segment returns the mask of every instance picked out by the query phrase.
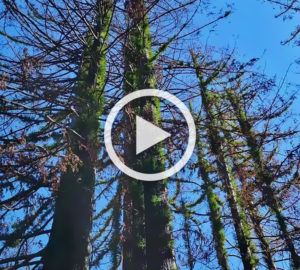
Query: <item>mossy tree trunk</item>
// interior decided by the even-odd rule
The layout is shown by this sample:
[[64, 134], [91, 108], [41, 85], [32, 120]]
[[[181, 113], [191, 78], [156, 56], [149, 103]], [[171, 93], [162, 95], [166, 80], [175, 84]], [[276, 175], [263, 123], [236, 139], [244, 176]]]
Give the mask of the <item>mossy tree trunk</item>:
[[263, 218], [261, 216], [251, 203], [249, 205], [250, 209], [248, 209], [249, 215], [253, 225], [255, 233], [258, 238], [262, 252], [264, 260], [267, 265], [268, 270], [275, 270], [277, 269], [274, 261], [272, 255], [270, 244], [264, 233], [263, 226], [262, 228], [261, 222]]
[[227, 201], [231, 212], [232, 218], [242, 262], [245, 270], [251, 270], [256, 268], [257, 258], [252, 254], [253, 246], [250, 238], [250, 233], [247, 229], [247, 222], [245, 219], [244, 213], [239, 210], [239, 199], [235, 180], [232, 174], [232, 170], [227, 161], [223, 153], [223, 141], [218, 130], [218, 123], [213, 108], [214, 102], [214, 98], [210, 91], [207, 90], [207, 86], [212, 80], [218, 76], [218, 71], [211, 75], [211, 77], [205, 80], [202, 74], [197, 61], [197, 57], [192, 51], [192, 57], [197, 76], [199, 80], [199, 84], [203, 107], [205, 111], [207, 119], [207, 125], [208, 135], [211, 151], [215, 155], [218, 170], [223, 182], [224, 189], [227, 195]]
[[[258, 238], [265, 263], [270, 270], [276, 270], [276, 268], [272, 255], [270, 244], [264, 233], [261, 223], [262, 218], [257, 208], [253, 205], [254, 197], [252, 193], [247, 193], [247, 197], [241, 200], [241, 205], [242, 211], [247, 211], [255, 233]], [[234, 123], [230, 123], [230, 127], [229, 126], [224, 119], [224, 112], [221, 111], [220, 104], [220, 99], [224, 95], [216, 95], [215, 99], [219, 122], [227, 144], [228, 152], [233, 163], [234, 169], [237, 173], [238, 177], [241, 182], [243, 186], [247, 185], [247, 180], [243, 171], [243, 165], [238, 163], [238, 159], [242, 159], [247, 160], [248, 156], [240, 153], [236, 155], [235, 145], [241, 145], [241, 142], [237, 142], [232, 135], [229, 128], [236, 128]], [[233, 118], [229, 111], [228, 120]], [[246, 142], [242, 142], [243, 146]]]
[[[141, 182], [135, 179], [130, 178], [125, 175], [123, 184], [124, 200], [123, 208], [124, 210], [123, 214], [124, 226], [124, 232], [123, 230], [124, 238], [122, 247], [123, 261], [122, 270], [141, 270], [146, 269], [145, 236], [144, 202], [143, 193], [143, 186]], [[125, 161], [128, 166], [132, 160], [127, 157]], [[129, 153], [125, 152], [126, 156]]]
[[285, 241], [286, 246], [291, 255], [292, 264], [295, 269], [300, 269], [300, 256], [298, 255], [292, 239], [289, 232], [286, 220], [282, 212], [282, 208], [278, 199], [276, 196], [276, 193], [272, 186], [275, 179], [270, 173], [264, 160], [261, 147], [257, 141], [255, 132], [253, 128], [247, 118], [246, 113], [241, 106], [240, 103], [239, 97], [235, 94], [234, 90], [227, 89], [227, 97], [231, 104], [233, 108], [238, 121], [240, 125], [241, 131], [243, 135], [246, 139], [250, 154], [254, 162], [255, 166], [255, 170], [257, 181], [258, 186], [262, 193], [265, 201], [269, 208], [272, 210], [276, 217], [280, 231], [281, 238]]
[[[127, 243], [124, 244], [124, 260], [123, 267], [130, 267], [123, 269], [138, 270], [144, 269], [146, 260], [146, 270], [176, 269], [176, 266], [173, 251], [173, 242], [170, 229], [171, 218], [171, 214], [168, 203], [168, 195], [166, 181], [144, 182], [129, 178], [126, 184], [128, 205], [132, 208], [126, 216], [125, 227], [127, 227], [126, 221], [130, 222], [138, 230], [128, 232], [131, 239], [138, 239], [138, 243], [132, 243], [133, 246]], [[128, 13], [128, 21], [129, 33], [125, 45], [125, 75], [124, 90], [125, 94], [138, 90], [148, 88], [156, 88], [156, 82], [154, 70], [154, 59], [151, 44], [150, 26], [147, 18], [145, 2], [142, 0], [133, 0], [131, 1], [126, 1], [125, 6]], [[126, 118], [129, 138], [125, 147], [125, 162], [130, 166], [137, 170], [147, 173], [153, 173], [165, 170], [165, 165], [162, 148], [162, 144], [158, 144], [145, 152], [135, 156], [135, 139], [133, 135], [135, 127], [135, 115], [139, 115], [145, 119], [157, 125], [160, 125], [160, 103], [158, 99], [154, 98], [146, 98], [136, 101], [127, 112]], [[137, 252], [127, 254], [126, 246], [132, 251], [136, 250]], [[137, 267], [134, 263], [140, 260], [142, 260]], [[128, 114], [128, 111], [134, 111], [133, 115]], [[133, 261], [134, 267], [127, 262]], [[130, 240], [125, 238], [125, 242]], [[141, 259], [145, 254], [145, 259]]]
[[196, 262], [195, 256], [194, 256], [192, 248], [191, 229], [190, 213], [189, 209], [187, 209], [186, 205], [183, 200], [181, 203], [181, 209], [180, 209], [183, 214], [184, 221], [183, 224], [184, 235], [183, 233], [184, 244], [186, 248], [187, 252], [187, 264], [189, 268], [189, 270], [193, 270]]
[[200, 137], [199, 128], [197, 128], [197, 147], [199, 170], [202, 179], [204, 183], [203, 187], [205, 191], [207, 198], [209, 209], [209, 215], [211, 223], [212, 228], [212, 232], [215, 244], [215, 248], [218, 262], [222, 270], [229, 270], [228, 261], [228, 256], [225, 245], [225, 235], [223, 227], [222, 217], [221, 207], [220, 209], [219, 202], [220, 200], [214, 191], [213, 184], [210, 178], [211, 165], [210, 164], [205, 157], [205, 151], [204, 153], [205, 146]]
[[95, 163], [98, 157], [100, 147], [98, 139], [100, 131], [99, 120], [102, 110], [104, 99], [103, 91], [104, 91], [106, 72], [106, 45], [111, 17], [112, 16], [111, 5], [109, 1], [98, 1], [95, 7], [96, 17], [96, 22], [93, 30], [96, 37], [88, 33], [87, 41], [88, 43], [82, 57], [82, 65], [79, 72], [78, 81], [74, 89], [74, 97], [79, 101], [76, 107], [77, 115], [72, 118], [72, 128], [76, 133], [69, 134], [70, 138], [70, 146], [69, 150], [73, 157], [77, 158], [79, 162], [78, 169], [69, 166], [66, 173], [62, 175], [55, 206], [54, 218], [49, 240], [42, 258], [43, 264], [43, 269], [48, 270], [78, 270], [89, 269], [90, 243], [90, 235], [92, 226], [93, 210], [93, 200], [95, 180]]
[[[199, 169], [199, 173], [204, 183], [203, 186], [207, 198], [209, 209], [209, 215], [211, 223], [212, 229], [213, 238], [215, 243], [215, 248], [218, 262], [222, 270], [229, 270], [228, 261], [228, 254], [225, 245], [225, 235], [224, 228], [222, 220], [222, 214], [221, 209], [219, 203], [221, 201], [215, 193], [214, 190], [214, 184], [210, 178], [210, 174], [212, 170], [212, 167], [205, 156], [205, 152], [206, 146], [201, 136], [201, 129], [197, 125], [196, 136], [196, 144], [198, 160]], [[198, 118], [196, 118], [192, 108], [190, 105], [190, 108], [196, 123]]]

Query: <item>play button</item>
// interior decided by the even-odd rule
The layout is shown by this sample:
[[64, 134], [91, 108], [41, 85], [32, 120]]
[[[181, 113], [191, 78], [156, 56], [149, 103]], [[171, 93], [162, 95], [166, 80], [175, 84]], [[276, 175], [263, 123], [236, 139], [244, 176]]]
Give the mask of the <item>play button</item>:
[[[196, 130], [193, 118], [190, 112], [184, 103], [175, 96], [167, 92], [156, 89], [145, 89], [141, 90], [135, 91], [125, 96], [114, 105], [109, 114], [106, 120], [104, 128], [104, 142], [108, 154], [115, 166], [121, 171], [134, 179], [146, 181], [155, 181], [165, 179], [179, 172], [186, 164], [192, 155], [196, 141]], [[184, 117], [188, 128], [188, 139], [185, 152], [175, 165], [161, 172], [155, 173], [147, 173], [136, 171], [126, 165], [124, 162], [116, 152], [114, 148], [112, 140], [113, 124], [120, 111], [130, 102], [136, 99], [145, 97], [156, 97], [161, 99], [165, 99], [177, 107]], [[149, 122], [139, 116], [136, 116], [136, 154], [142, 153], [144, 151], [171, 136], [169, 133]]]
[[142, 152], [160, 142], [171, 136], [171, 134], [154, 125], [150, 122], [145, 120], [142, 118], [138, 116], [136, 116], [136, 153], [137, 155]]

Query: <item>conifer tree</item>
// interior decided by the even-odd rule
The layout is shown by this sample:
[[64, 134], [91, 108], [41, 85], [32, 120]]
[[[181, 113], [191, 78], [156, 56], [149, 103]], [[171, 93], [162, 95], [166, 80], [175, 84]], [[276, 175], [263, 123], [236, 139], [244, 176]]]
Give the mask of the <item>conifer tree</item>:
[[239, 98], [233, 90], [234, 89], [226, 89], [227, 97], [231, 104], [240, 125], [241, 131], [247, 142], [247, 146], [249, 147], [249, 152], [253, 161], [255, 165], [255, 173], [257, 180], [257, 184], [259, 188], [263, 194], [265, 202], [275, 214], [281, 234], [281, 237], [285, 240], [286, 246], [290, 253], [292, 262], [295, 269], [299, 269], [300, 265], [300, 258], [297, 252], [289, 233], [287, 223], [283, 213], [282, 212], [280, 203], [272, 186], [272, 184], [275, 180], [274, 175], [273, 177], [267, 167], [267, 162], [264, 160], [261, 147], [257, 141], [255, 132], [253, 127], [249, 121], [248, 121], [246, 113], [241, 106]]
[[199, 80], [199, 86], [202, 99], [202, 103], [207, 117], [208, 136], [212, 153], [215, 155], [219, 173], [222, 178], [225, 191], [227, 195], [227, 199], [232, 217], [242, 261], [245, 269], [256, 269], [257, 259], [253, 253], [253, 245], [250, 239], [250, 233], [247, 227], [247, 223], [245, 215], [239, 210], [239, 194], [238, 196], [235, 180], [232, 174], [232, 170], [224, 156], [222, 144], [223, 142], [218, 130], [218, 122], [215, 116], [214, 109], [214, 95], [206, 89], [213, 79], [217, 77], [221, 69], [221, 65], [208, 79], [204, 78], [199, 67], [196, 54], [191, 52], [193, 62], [196, 72], [197, 77]]
[[210, 178], [210, 173], [211, 167], [210, 163], [206, 160], [204, 151], [205, 147], [204, 143], [203, 143], [199, 133], [199, 126], [197, 129], [197, 150], [199, 166], [199, 171], [204, 183], [203, 186], [205, 194], [206, 194], [209, 207], [209, 212], [212, 229], [212, 232], [215, 243], [215, 247], [218, 260], [220, 266], [222, 270], [230, 269], [228, 265], [228, 256], [225, 245], [225, 239], [224, 226], [222, 220], [222, 214], [221, 209], [219, 204], [220, 198], [215, 194], [214, 189], [214, 185]]
[[93, 212], [93, 199], [95, 180], [95, 165], [100, 151], [95, 146], [99, 145], [98, 141], [99, 135], [99, 118], [102, 114], [104, 98], [103, 92], [104, 92], [106, 72], [106, 45], [112, 13], [110, 2], [97, 1], [95, 8], [95, 26], [92, 33], [88, 33], [88, 43], [82, 58], [82, 62], [74, 92], [76, 98], [82, 100], [75, 109], [79, 115], [74, 116], [72, 120], [72, 127], [80, 136], [76, 135], [70, 139], [70, 149], [80, 160], [78, 171], [67, 168], [67, 172], [63, 174], [56, 201], [54, 218], [49, 240], [43, 256], [43, 269], [89, 269], [90, 243], [90, 235], [92, 226]]
[[[10, 182], [10, 191], [5, 190], [7, 200], [1, 202], [8, 206], [9, 212], [0, 213], [7, 223], [11, 218], [13, 226], [8, 230], [1, 228], [1, 242], [1, 256], [6, 254], [7, 258], [1, 260], [0, 264], [15, 269], [26, 267], [39, 267], [43, 264], [44, 269], [89, 269], [90, 238], [93, 210], [93, 198], [96, 162], [100, 147], [98, 138], [100, 127], [99, 118], [103, 110], [104, 97], [103, 93], [106, 80], [106, 44], [111, 15], [111, 1], [100, 1], [85, 3], [61, 1], [27, 1], [21, 4], [14, 1], [2, 1], [5, 11], [1, 17], [5, 22], [8, 18], [17, 30], [13, 33], [1, 32], [1, 36], [9, 35], [7, 47], [17, 46], [23, 53], [22, 58], [14, 49], [5, 56], [1, 55], [6, 64], [2, 66], [10, 75], [5, 78], [5, 90], [2, 85], [1, 91], [13, 92], [5, 105], [10, 119], [7, 123], [11, 131], [9, 135], [5, 132], [1, 134], [1, 145], [4, 139], [11, 144], [15, 135], [22, 131], [22, 143], [15, 144], [15, 154], [24, 153], [15, 159], [16, 165], [11, 164], [5, 168], [1, 167], [1, 184]], [[49, 233], [51, 238], [45, 249]], [[6, 156], [4, 148], [2, 159]], [[18, 168], [20, 177], [14, 168]], [[55, 207], [54, 220], [53, 215], [54, 203]], [[18, 105], [12, 107], [8, 103]], [[78, 72], [79, 61], [81, 68]], [[10, 170], [15, 170], [11, 175]]]
[[[168, 197], [166, 181], [160, 181], [148, 183], [142, 183], [140, 180], [128, 179], [127, 185], [129, 194], [125, 194], [125, 229], [131, 232], [125, 231], [125, 242], [123, 250], [123, 255], [125, 252], [123, 267], [126, 269], [144, 269], [145, 265], [143, 258], [145, 255], [146, 259], [147, 270], [164, 269], [175, 269], [176, 266], [173, 252], [173, 242], [171, 232], [171, 215], [168, 204]], [[124, 90], [126, 94], [137, 90], [149, 88], [156, 88], [156, 83], [154, 67], [155, 58], [152, 49], [150, 29], [150, 25], [148, 20], [146, 3], [142, 0], [135, 0], [133, 1], [127, 1], [125, 5], [128, 15], [129, 32], [125, 44], [125, 77]], [[127, 134], [130, 139], [130, 141], [126, 147], [126, 159], [127, 164], [140, 171], [147, 173], [155, 173], [164, 170], [164, 160], [161, 143], [155, 146], [147, 154], [143, 153], [137, 158], [135, 156], [135, 139], [132, 135], [132, 129]], [[138, 115], [158, 125], [160, 124], [160, 103], [158, 99], [153, 98], [149, 100], [143, 99], [136, 105], [132, 106], [133, 116]], [[128, 127], [133, 127], [135, 118], [127, 114]], [[131, 247], [127, 241], [133, 241]], [[126, 206], [132, 207], [129, 211]]]
[[[210, 13], [210, 1], [129, 0], [125, 1], [99, 0], [38, 0], [14, 1], [2, 0], [0, 6], [0, 43], [0, 86], [0, 269], [64, 269], [159, 270], [219, 268], [223, 270], [235, 269], [242, 263], [245, 269], [271, 269], [284, 268], [290, 262], [296, 270], [299, 262], [299, 205], [299, 145], [295, 147], [297, 131], [291, 130], [282, 133], [281, 121], [291, 102], [278, 94], [278, 100], [270, 106], [264, 97], [272, 97], [277, 90], [274, 81], [257, 72], [254, 59], [243, 65], [226, 51], [217, 51], [199, 46], [202, 29], [228, 16], [230, 12]], [[102, 127], [107, 115], [117, 100], [130, 93], [144, 88], [158, 88], [176, 95], [184, 102], [191, 105], [197, 128], [197, 143], [194, 154], [185, 168], [170, 178], [155, 182], [144, 182], [127, 176], [115, 168], [104, 148]], [[145, 173], [161, 172], [176, 161], [184, 151], [188, 136], [181, 115], [168, 104], [156, 98], [143, 98], [127, 104], [115, 120], [112, 137], [116, 151], [127, 166]], [[136, 156], [136, 116], [140, 116], [173, 134], [166, 144], [159, 143]], [[292, 1], [289, 7], [279, 0], [285, 11], [297, 11], [297, 1]], [[200, 26], [198, 14], [207, 12], [209, 20]], [[191, 62], [189, 50], [191, 46], [202, 52], [201, 56], [193, 53]]]
[[[245, 173], [247, 165], [247, 161], [248, 155], [244, 156], [240, 153], [238, 154], [234, 153], [239, 151], [235, 145], [243, 145], [246, 143], [242, 142], [236, 141], [232, 134], [236, 127], [234, 122], [226, 123], [225, 117], [232, 120], [231, 111], [224, 113], [221, 107], [220, 100], [224, 95], [221, 93], [215, 93], [215, 103], [217, 111], [218, 119], [225, 139], [227, 143], [227, 150], [229, 154], [233, 164], [233, 168], [242, 184], [242, 188], [247, 189], [247, 180], [245, 176]], [[248, 212], [249, 219], [252, 223], [253, 230], [258, 238], [263, 255], [264, 260], [270, 270], [277, 270], [273, 259], [270, 244], [264, 233], [263, 228], [261, 224], [262, 218], [257, 207], [254, 206], [254, 194], [247, 192], [246, 198], [241, 198], [241, 205], [242, 211]], [[243, 160], [239, 162], [242, 157]]]

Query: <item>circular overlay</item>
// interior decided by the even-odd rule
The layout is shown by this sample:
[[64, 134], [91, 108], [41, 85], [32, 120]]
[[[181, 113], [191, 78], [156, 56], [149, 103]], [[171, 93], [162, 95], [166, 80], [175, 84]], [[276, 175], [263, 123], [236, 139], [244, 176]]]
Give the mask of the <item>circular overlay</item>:
[[[106, 121], [104, 131], [104, 140], [107, 152], [112, 161], [117, 168], [127, 175], [135, 179], [145, 181], [156, 181], [160, 180], [165, 179], [173, 175], [182, 169], [189, 160], [193, 152], [195, 146], [196, 140], [196, 130], [193, 118], [189, 110], [182, 101], [175, 96], [167, 92], [156, 89], [143, 89], [131, 93], [127, 95], [117, 102], [109, 114]], [[144, 97], [148, 97], [152, 96], [165, 99], [174, 104], [180, 110], [184, 117], [187, 123], [189, 131], [189, 135], [188, 144], [185, 152], [181, 159], [172, 167], [162, 172], [152, 174], [142, 173], [134, 170], [125, 165], [119, 158], [116, 153], [113, 146], [111, 137], [112, 129], [113, 124], [116, 117], [122, 108], [127, 104], [133, 100]]]

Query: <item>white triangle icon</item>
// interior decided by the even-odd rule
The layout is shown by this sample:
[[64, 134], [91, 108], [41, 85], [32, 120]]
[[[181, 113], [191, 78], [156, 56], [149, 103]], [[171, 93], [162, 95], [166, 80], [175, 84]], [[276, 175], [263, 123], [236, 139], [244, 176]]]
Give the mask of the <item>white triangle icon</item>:
[[172, 135], [171, 134], [154, 125], [150, 122], [145, 120], [142, 118], [138, 116], [136, 116], [136, 155], [137, 155], [142, 152], [163, 140], [164, 140]]

